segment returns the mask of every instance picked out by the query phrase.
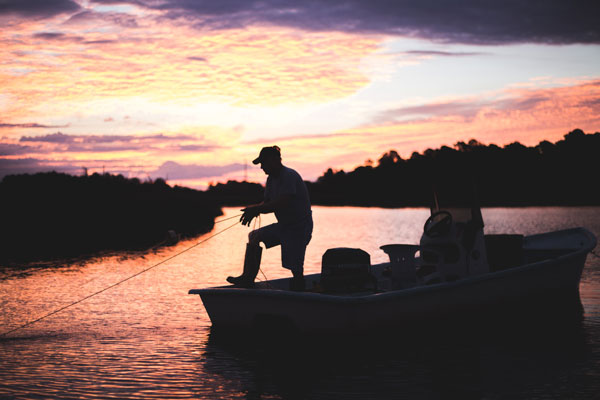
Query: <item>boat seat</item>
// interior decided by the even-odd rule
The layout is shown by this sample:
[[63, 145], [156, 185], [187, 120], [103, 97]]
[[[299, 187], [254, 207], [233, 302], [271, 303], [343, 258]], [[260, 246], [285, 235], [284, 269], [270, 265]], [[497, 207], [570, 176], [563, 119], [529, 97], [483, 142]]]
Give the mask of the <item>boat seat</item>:
[[417, 245], [405, 244], [388, 244], [388, 245], [379, 246], [389, 257], [392, 268], [392, 287], [407, 287], [414, 286], [417, 282], [415, 259], [415, 253], [421, 248]]

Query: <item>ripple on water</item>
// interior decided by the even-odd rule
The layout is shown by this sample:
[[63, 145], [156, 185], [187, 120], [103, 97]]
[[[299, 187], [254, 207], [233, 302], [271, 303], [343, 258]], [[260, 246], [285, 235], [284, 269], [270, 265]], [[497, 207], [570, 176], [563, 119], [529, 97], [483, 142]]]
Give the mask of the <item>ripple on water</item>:
[[[210, 322], [198, 296], [187, 295], [189, 289], [223, 284], [225, 276], [240, 273], [248, 228], [239, 226], [128, 282], [0, 340], [0, 398], [76, 398], [80, 399], [113, 398], [389, 398], [400, 394], [410, 399], [450, 398], [502, 398], [521, 399], [544, 398], [592, 398], [600, 389], [600, 260], [590, 255], [581, 281], [581, 299], [585, 310], [583, 322], [568, 329], [525, 329], [521, 326], [509, 326], [500, 331], [472, 337], [474, 330], [448, 339], [446, 331], [424, 332], [430, 339], [390, 337], [382, 331], [369, 338], [342, 337], [335, 343], [299, 343], [287, 338], [281, 343], [246, 342], [243, 331], [233, 340], [222, 341], [209, 330]], [[61, 269], [47, 269], [0, 280], [0, 322], [4, 332], [106, 287], [191, 246], [203, 238], [196, 238], [142, 257], [109, 257]], [[361, 247], [370, 253], [374, 263], [387, 260], [379, 245], [402, 242], [417, 244], [428, 209], [401, 210], [315, 207], [315, 231], [307, 253], [306, 273], [319, 272], [321, 256], [330, 247]], [[583, 225], [600, 237], [599, 208], [483, 209], [488, 233], [535, 232]], [[280, 267], [280, 252], [276, 249], [264, 251], [262, 267], [269, 278], [285, 277], [289, 273]], [[229, 208], [223, 218], [240, 212], [235, 208]], [[263, 225], [273, 221], [263, 217]]]

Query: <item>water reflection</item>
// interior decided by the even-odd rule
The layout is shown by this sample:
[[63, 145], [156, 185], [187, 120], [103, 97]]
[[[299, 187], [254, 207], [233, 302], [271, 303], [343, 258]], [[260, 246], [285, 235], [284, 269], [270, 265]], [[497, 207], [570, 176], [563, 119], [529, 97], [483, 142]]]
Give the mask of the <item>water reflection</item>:
[[[464, 399], [497, 397], [522, 398], [542, 397], [556, 390], [581, 398], [594, 393], [600, 386], [589, 374], [591, 370], [576, 371], [590, 352], [589, 334], [583, 324], [581, 309], [576, 303], [571, 303], [573, 313], [561, 313], [561, 318], [528, 318], [524, 315], [514, 323], [516, 319], [496, 318], [456, 321], [358, 336], [349, 334], [315, 338], [276, 335], [252, 336], [248, 332], [212, 331], [199, 362], [202, 366], [202, 375], [251, 399], [270, 398], [355, 398], [384, 399], [397, 396], [411, 399], [456, 398]], [[551, 382], [557, 387], [548, 387], [547, 374], [569, 369], [579, 375], [576, 382]]]
[[[600, 259], [588, 256], [580, 287], [583, 306], [565, 313], [572, 318], [563, 318], [554, 305], [540, 304], [537, 310], [551, 310], [551, 318], [539, 318], [536, 310], [508, 323], [482, 324], [483, 319], [410, 330], [375, 332], [369, 336], [342, 335], [332, 338], [299, 338], [289, 334], [254, 337], [240, 332], [232, 337], [210, 330], [210, 321], [198, 296], [187, 295], [188, 290], [224, 284], [224, 277], [239, 273], [248, 229], [239, 226], [134, 279], [31, 326], [0, 341], [0, 398], [352, 398], [500, 398], [523, 399], [548, 398], [594, 398], [600, 391]], [[106, 256], [83, 263], [62, 265], [0, 280], [0, 326], [3, 332], [93, 293], [176, 254], [223, 228], [218, 225], [212, 233], [152, 253]], [[378, 246], [391, 243], [417, 243], [429, 211], [425, 209], [400, 210], [314, 207], [315, 229], [307, 254], [307, 273], [320, 272], [321, 255], [330, 247], [359, 247], [370, 253], [373, 262], [384, 262], [388, 257]], [[600, 237], [600, 208], [483, 209], [487, 233], [534, 233], [577, 226], [585, 226]], [[262, 266], [269, 279], [289, 276], [280, 265], [280, 253], [275, 250], [264, 252]], [[229, 208], [222, 218], [240, 213], [238, 209]], [[263, 226], [271, 221], [263, 217]]]

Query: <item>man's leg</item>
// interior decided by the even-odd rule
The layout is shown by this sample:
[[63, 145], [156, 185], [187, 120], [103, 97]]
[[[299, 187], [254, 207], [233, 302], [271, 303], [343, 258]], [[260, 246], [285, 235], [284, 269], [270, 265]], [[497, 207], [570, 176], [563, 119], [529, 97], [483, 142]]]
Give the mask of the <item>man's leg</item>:
[[282, 266], [287, 269], [291, 270], [293, 276], [290, 282], [290, 290], [297, 291], [303, 291], [305, 288], [305, 283], [303, 274], [304, 254], [305, 256], [306, 244], [295, 242], [282, 242]]
[[303, 273], [303, 268], [307, 246], [311, 239], [313, 224], [311, 219], [301, 230], [293, 231], [287, 233], [284, 240], [282, 240], [282, 266], [292, 271], [293, 278], [290, 281], [290, 290], [295, 291], [305, 291], [305, 283]]
[[273, 224], [250, 232], [246, 249], [244, 260], [243, 273], [237, 277], [228, 277], [227, 281], [237, 286], [249, 288], [254, 286], [254, 281], [260, 268], [262, 249], [260, 242], [264, 242], [267, 248], [276, 245], [278, 240], [275, 234], [276, 229]]

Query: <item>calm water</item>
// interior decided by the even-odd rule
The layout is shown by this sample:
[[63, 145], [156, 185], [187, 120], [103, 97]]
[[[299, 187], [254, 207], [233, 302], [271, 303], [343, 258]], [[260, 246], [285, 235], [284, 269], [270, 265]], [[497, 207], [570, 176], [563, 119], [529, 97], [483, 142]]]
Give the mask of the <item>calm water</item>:
[[[442, 332], [423, 332], [429, 340], [407, 339], [376, 332], [369, 339], [346, 336], [326, 346], [300, 344], [296, 339], [275, 343], [248, 341], [241, 332], [238, 341], [211, 333], [210, 324], [199, 297], [186, 294], [189, 289], [223, 284], [225, 277], [240, 271], [248, 228], [240, 225], [129, 281], [0, 340], [0, 398], [244, 398], [255, 399], [304, 398], [386, 398], [577, 399], [596, 398], [600, 392], [600, 259], [594, 255], [588, 256], [580, 287], [584, 318], [554, 321], [538, 326], [514, 324], [499, 334], [470, 330], [455, 337]], [[177, 253], [231, 224], [236, 219], [218, 224], [212, 233], [151, 254], [125, 254], [98, 259], [88, 263], [0, 276], [0, 331], [4, 332], [112, 284]], [[379, 209], [314, 207], [315, 232], [307, 253], [307, 273], [319, 272], [321, 256], [328, 247], [359, 247], [371, 253], [373, 263], [387, 261], [379, 246], [388, 243], [418, 243], [428, 209]], [[600, 208], [483, 209], [487, 233], [535, 233], [583, 225], [600, 237]], [[263, 253], [263, 271], [269, 279], [288, 276], [281, 266], [277, 247]], [[238, 209], [226, 209], [224, 218], [240, 213]], [[263, 216], [261, 225], [274, 221]]]

